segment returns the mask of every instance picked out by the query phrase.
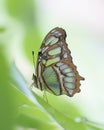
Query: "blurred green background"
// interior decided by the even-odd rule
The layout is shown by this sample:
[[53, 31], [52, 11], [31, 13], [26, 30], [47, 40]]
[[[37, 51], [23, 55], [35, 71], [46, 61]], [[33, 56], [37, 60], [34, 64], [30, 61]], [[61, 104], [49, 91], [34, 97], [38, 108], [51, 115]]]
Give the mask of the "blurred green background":
[[[104, 12], [104, 1], [100, 0], [77, 0], [79, 1], [71, 0], [58, 1], [52, 0], [14, 0], [0, 0], [0, 130], [42, 130], [46, 129], [51, 130], [99, 130], [104, 129], [104, 95], [103, 97], [104, 87], [103, 77], [104, 71]], [[32, 75], [34, 71], [34, 67], [31, 53], [34, 49], [35, 55], [35, 59], [36, 61], [37, 53], [42, 41], [46, 34], [53, 28], [58, 26], [65, 29], [67, 34], [67, 41], [74, 63], [77, 65], [79, 73], [86, 79], [81, 84], [81, 92], [73, 97], [71, 98], [64, 95], [58, 97], [51, 94], [47, 93], [48, 103], [42, 98], [43, 93], [36, 89], [34, 94], [28, 89], [32, 82]]]

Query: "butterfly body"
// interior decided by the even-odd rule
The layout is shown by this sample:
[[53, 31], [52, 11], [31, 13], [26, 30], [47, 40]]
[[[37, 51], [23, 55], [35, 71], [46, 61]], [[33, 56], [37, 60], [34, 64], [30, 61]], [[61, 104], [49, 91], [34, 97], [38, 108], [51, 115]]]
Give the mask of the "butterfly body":
[[66, 42], [66, 32], [61, 28], [55, 27], [57, 28], [55, 28], [49, 32], [43, 41], [39, 51], [38, 54], [36, 69], [36, 77], [34, 74], [35, 79], [35, 83], [36, 83], [38, 88], [42, 90], [44, 90], [44, 89], [51, 92], [56, 95], [60, 95], [65, 94], [69, 96], [73, 96], [76, 93], [80, 91], [80, 80], [84, 80], [84, 78], [80, 76], [77, 70], [76, 71], [76, 66], [73, 64], [71, 55], [69, 54], [71, 53]]

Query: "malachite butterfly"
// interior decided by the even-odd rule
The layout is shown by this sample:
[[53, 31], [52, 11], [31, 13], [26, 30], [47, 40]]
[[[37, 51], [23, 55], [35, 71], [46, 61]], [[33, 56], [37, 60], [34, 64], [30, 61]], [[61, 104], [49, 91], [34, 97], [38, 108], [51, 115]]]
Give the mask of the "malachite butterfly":
[[57, 27], [53, 29], [48, 33], [43, 41], [39, 51], [36, 65], [36, 72], [37, 73], [33, 74], [33, 78], [35, 86], [41, 90], [46, 90], [56, 95], [62, 95], [64, 94], [71, 97], [72, 96], [76, 93], [80, 92], [80, 80], [84, 80], [84, 78], [80, 76], [77, 70], [75, 65], [73, 63], [70, 50], [69, 51], [68, 46], [66, 42], [66, 33], [64, 29]]

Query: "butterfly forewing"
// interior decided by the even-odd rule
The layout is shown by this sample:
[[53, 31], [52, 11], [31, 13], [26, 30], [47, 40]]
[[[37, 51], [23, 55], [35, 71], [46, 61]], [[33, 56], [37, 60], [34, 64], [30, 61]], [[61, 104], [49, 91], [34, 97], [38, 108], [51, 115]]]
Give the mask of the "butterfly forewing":
[[73, 96], [76, 93], [80, 91], [80, 80], [81, 80], [85, 79], [81, 77], [78, 72], [75, 65], [73, 64], [71, 55], [66, 42], [66, 35], [65, 31], [61, 28], [55, 27], [57, 28], [55, 28], [49, 32], [43, 41], [39, 51], [38, 54], [37, 65], [36, 70], [37, 86], [42, 90], [46, 89], [47, 90], [55, 94], [56, 95], [60, 95], [65, 94], [69, 96]]

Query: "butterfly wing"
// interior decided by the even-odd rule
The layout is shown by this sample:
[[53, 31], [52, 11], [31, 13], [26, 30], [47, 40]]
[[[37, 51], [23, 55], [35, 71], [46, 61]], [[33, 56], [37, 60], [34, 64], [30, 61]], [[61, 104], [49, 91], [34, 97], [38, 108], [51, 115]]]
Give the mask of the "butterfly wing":
[[43, 90], [45, 89], [55, 94], [56, 95], [60, 95], [65, 94], [69, 96], [73, 96], [76, 93], [80, 91], [80, 80], [84, 80], [84, 78], [80, 76], [77, 70], [75, 65], [73, 64], [70, 49], [69, 51], [68, 46], [66, 42], [66, 32], [61, 28], [55, 27], [57, 28], [55, 28], [49, 32], [43, 41], [39, 51], [38, 54], [37, 65], [36, 69], [37, 85], [41, 90]]

